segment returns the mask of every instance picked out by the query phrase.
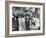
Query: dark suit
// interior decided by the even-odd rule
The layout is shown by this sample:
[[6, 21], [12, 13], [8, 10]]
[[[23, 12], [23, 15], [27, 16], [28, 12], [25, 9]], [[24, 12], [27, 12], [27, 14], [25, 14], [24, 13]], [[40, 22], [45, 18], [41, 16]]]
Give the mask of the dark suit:
[[15, 29], [11, 31], [18, 31], [19, 29], [17, 28], [19, 28], [18, 24], [18, 20], [16, 20], [12, 19], [12, 28], [16, 28]]
[[25, 22], [26, 26], [26, 30], [30, 30], [30, 20], [26, 21]]

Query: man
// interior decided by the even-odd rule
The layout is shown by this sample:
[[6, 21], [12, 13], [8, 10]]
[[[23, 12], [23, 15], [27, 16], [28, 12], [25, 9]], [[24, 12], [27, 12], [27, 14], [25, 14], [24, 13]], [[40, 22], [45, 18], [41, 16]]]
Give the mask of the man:
[[26, 23], [26, 30], [30, 30], [30, 21], [29, 16], [30, 15], [26, 14], [25, 25]]
[[15, 15], [13, 19], [12, 17], [12, 31], [18, 31], [18, 21]]

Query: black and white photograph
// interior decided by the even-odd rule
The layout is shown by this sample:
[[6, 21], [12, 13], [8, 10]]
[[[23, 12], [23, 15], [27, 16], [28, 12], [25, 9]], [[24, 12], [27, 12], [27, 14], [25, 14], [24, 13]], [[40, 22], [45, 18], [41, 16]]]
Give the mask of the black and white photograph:
[[34, 7], [14, 7], [13, 5], [12, 10], [12, 31], [27, 31], [36, 30], [40, 30], [40, 25], [41, 27], [40, 22], [40, 8]]
[[12, 34], [21, 34], [34, 33], [43, 33], [43, 6], [41, 5], [34, 5], [28, 4], [30, 5], [26, 4], [10, 4], [10, 11], [9, 9], [10, 14], [9, 17], [10, 15], [9, 22], [9, 33]]
[[32, 36], [41, 35], [45, 35], [45, 4], [43, 3], [29, 2], [21, 2], [17, 1], [19, 2], [15, 1], [9, 1], [7, 2], [6, 0], [6, 5], [5, 10], [6, 14], [5, 15], [6, 19], [5, 17], [5, 24], [6, 22], [5, 27], [5, 34], [6, 32], [5, 36], [7, 37], [11, 36], [9, 37], [13, 37], [26, 36]]

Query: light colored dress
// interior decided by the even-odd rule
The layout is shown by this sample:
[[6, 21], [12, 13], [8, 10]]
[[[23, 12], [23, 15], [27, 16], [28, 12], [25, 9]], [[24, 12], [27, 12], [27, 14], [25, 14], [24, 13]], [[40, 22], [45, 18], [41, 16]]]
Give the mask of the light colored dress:
[[18, 18], [19, 24], [19, 31], [25, 31], [26, 30], [25, 23], [25, 19], [23, 18]]
[[40, 26], [40, 21], [37, 17], [36, 20], [35, 24], [36, 24], [35, 28], [38, 29]]
[[30, 26], [31, 30], [34, 30], [39, 28], [40, 26], [40, 19], [38, 18], [34, 18], [34, 20], [33, 20], [35, 23], [35, 25]]
[[35, 23], [35, 27], [34, 25], [33, 28], [34, 30], [39, 28], [40, 26], [40, 22], [39, 18], [34, 18]]

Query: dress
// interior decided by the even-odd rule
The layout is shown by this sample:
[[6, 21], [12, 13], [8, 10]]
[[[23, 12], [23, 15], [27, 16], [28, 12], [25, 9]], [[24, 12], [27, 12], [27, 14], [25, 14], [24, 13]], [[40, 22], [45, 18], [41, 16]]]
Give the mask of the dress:
[[25, 31], [26, 27], [25, 29], [25, 19], [23, 18], [18, 18], [19, 24], [19, 31]]
[[36, 24], [35, 28], [38, 29], [40, 28], [40, 22], [39, 18], [36, 18], [35, 26]]

